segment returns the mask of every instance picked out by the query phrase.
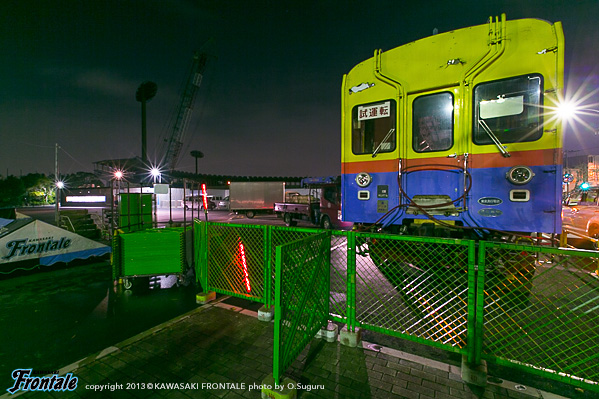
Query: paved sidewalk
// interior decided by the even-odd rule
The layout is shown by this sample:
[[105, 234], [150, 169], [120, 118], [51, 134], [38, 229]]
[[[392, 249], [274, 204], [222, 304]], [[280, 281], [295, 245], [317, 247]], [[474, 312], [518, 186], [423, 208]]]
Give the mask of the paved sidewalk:
[[[5, 394], [0, 397], [65, 398], [85, 398], [89, 397], [120, 398], [261, 398], [261, 383], [272, 371], [273, 324], [259, 321], [254, 312], [218, 302], [203, 306], [184, 315], [60, 370], [60, 374], [70, 373], [79, 379], [74, 392], [18, 392], [14, 395]], [[315, 339], [291, 367], [287, 375], [301, 385], [298, 398], [370, 398], [457, 399], [472, 398], [499, 399], [562, 398], [530, 387], [517, 386], [506, 382], [489, 383], [485, 389], [470, 387], [460, 380], [460, 368], [376, 345], [366, 345], [362, 348], [352, 348]]]

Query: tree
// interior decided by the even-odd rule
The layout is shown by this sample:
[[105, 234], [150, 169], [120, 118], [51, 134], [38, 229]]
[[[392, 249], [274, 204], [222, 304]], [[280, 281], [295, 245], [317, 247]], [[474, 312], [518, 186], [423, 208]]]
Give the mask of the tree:
[[22, 179], [12, 176], [8, 176], [6, 179], [0, 180], [0, 207], [15, 207], [21, 205], [26, 194], [26, 189]]

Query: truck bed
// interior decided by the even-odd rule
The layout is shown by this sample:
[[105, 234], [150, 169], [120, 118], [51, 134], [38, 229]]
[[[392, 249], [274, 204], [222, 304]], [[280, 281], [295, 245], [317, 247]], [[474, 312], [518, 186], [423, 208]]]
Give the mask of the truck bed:
[[296, 215], [301, 215], [310, 216], [312, 210], [315, 206], [319, 206], [319, 202], [315, 202], [311, 203], [274, 203], [274, 212], [283, 214], [288, 213]]

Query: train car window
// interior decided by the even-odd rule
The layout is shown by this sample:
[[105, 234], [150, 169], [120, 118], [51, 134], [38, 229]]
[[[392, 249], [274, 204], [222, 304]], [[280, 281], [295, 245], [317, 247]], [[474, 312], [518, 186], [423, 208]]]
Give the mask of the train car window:
[[542, 103], [543, 79], [541, 75], [533, 74], [513, 78], [479, 84], [474, 89], [474, 104], [473, 141], [477, 144], [496, 144], [533, 141], [538, 140], [542, 135]]
[[423, 96], [416, 98], [413, 103], [413, 124], [412, 128], [413, 134], [412, 145], [415, 152], [428, 152], [449, 150], [453, 145], [453, 95], [447, 92]]
[[352, 152], [357, 155], [362, 154], [374, 154], [394, 151], [396, 147], [396, 103], [393, 99], [381, 102], [359, 105], [353, 108], [352, 115]]

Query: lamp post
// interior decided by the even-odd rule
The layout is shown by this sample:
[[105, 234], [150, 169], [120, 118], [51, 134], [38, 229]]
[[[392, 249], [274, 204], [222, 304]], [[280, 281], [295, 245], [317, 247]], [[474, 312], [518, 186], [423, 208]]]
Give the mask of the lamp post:
[[155, 82], [146, 81], [141, 84], [137, 90], [136, 95], [136, 100], [141, 103], [142, 134], [142, 152], [141, 157], [143, 162], [147, 163], [147, 156], [146, 133], [146, 102], [153, 98], [157, 92], [157, 86]]
[[59, 147], [58, 143], [55, 143], [55, 177], [54, 175], [55, 181], [55, 223], [58, 228], [60, 225], [59, 207], [60, 195], [60, 187], [59, 183], [64, 184], [60, 180], [59, 176], [58, 155], [58, 151]]
[[195, 150], [190, 152], [190, 155], [195, 158], [195, 174], [197, 178], [198, 172], [198, 159], [204, 157], [204, 155], [201, 151]]

